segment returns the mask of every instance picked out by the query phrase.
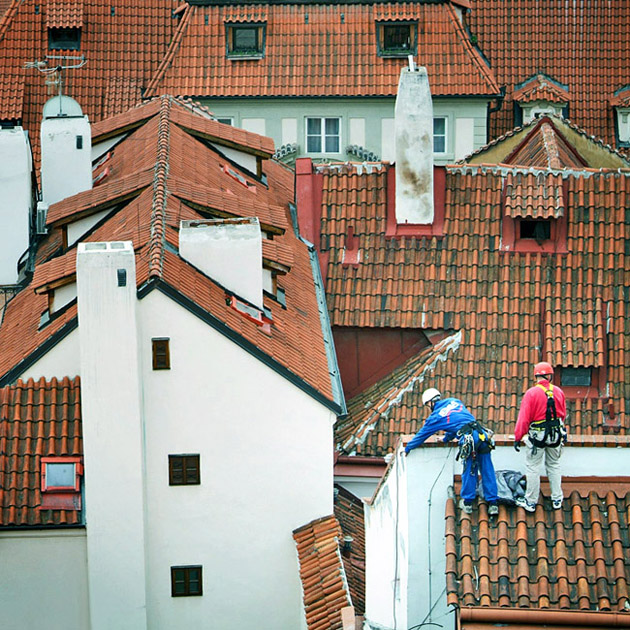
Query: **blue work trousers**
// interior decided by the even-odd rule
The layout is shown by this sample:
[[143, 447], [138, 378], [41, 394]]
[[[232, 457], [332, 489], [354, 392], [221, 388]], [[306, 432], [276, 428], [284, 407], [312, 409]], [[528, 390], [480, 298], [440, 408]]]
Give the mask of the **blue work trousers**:
[[495, 472], [491, 457], [490, 452], [486, 453], [477, 453], [475, 457], [468, 457], [464, 463], [464, 469], [462, 475], [461, 497], [466, 501], [473, 501], [476, 497], [477, 477], [480, 472], [485, 499], [489, 504], [498, 501], [498, 493]]

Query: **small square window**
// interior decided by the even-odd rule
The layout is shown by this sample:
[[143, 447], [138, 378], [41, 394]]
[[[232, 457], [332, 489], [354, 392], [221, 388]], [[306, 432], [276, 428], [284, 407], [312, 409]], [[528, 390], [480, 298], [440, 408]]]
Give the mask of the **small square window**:
[[231, 117], [216, 117], [216, 121], [220, 123], [232, 126], [234, 125], [233, 118]]
[[592, 383], [592, 368], [578, 367], [576, 368], [562, 368], [561, 373], [561, 385], [567, 387], [590, 387]]
[[169, 485], [200, 485], [200, 456], [197, 454], [191, 454], [189, 455], [169, 455]]
[[378, 44], [378, 51], [381, 56], [390, 57], [403, 57], [411, 54], [415, 54], [416, 46], [416, 24], [409, 22], [392, 23], [380, 23], [377, 28]]
[[264, 55], [265, 24], [226, 24], [227, 54], [229, 58], [260, 58]]
[[340, 118], [306, 118], [306, 144], [308, 153], [339, 153], [341, 144], [340, 131], [341, 123]]
[[447, 121], [446, 117], [437, 117], [433, 119], [433, 133], [434, 153], [446, 153], [447, 143]]
[[519, 224], [519, 238], [524, 239], [533, 239], [539, 244], [551, 238], [551, 220], [520, 219]]
[[171, 593], [172, 597], [190, 596], [202, 596], [202, 565], [196, 565], [194, 566], [177, 566], [171, 567]]
[[170, 369], [170, 342], [169, 338], [152, 338], [152, 366], [154, 370]]
[[54, 27], [48, 29], [48, 48], [51, 50], [80, 50], [81, 29], [77, 28], [62, 28]]
[[41, 468], [41, 503], [38, 509], [45, 510], [81, 510], [81, 486], [80, 478], [83, 473], [83, 468], [80, 457], [67, 456], [65, 457], [42, 457], [40, 462]]

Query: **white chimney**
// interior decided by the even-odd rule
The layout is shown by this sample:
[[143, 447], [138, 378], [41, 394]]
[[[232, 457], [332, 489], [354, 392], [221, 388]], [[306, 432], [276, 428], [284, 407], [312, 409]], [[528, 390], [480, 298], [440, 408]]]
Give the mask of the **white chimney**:
[[92, 630], [147, 628], [145, 563], [143, 419], [141, 407], [141, 380], [139, 368], [135, 259], [132, 242], [79, 243], [77, 255], [77, 280], [83, 437], [84, 444], [89, 606]]
[[432, 224], [434, 215], [433, 202], [433, 115], [431, 95], [426, 68], [422, 67], [405, 68], [401, 71], [395, 108], [396, 170], [396, 219], [398, 224]]
[[180, 254], [183, 258], [231, 292], [262, 309], [263, 298], [262, 237], [258, 218], [237, 218], [239, 219], [182, 221], [180, 226], [179, 245]]
[[29, 246], [29, 231], [33, 197], [32, 180], [32, 156], [27, 134], [21, 126], [9, 128], [0, 128], [0, 286], [17, 284], [19, 280], [17, 263]]
[[44, 106], [41, 128], [41, 180], [43, 201], [50, 205], [75, 194], [92, 188], [91, 129], [88, 117], [84, 116], [78, 103], [72, 98], [60, 95], [49, 99]]

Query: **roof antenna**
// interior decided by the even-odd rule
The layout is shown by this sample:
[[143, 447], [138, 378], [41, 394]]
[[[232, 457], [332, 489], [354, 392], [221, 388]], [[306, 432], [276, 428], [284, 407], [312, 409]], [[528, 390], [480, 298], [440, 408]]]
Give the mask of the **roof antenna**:
[[408, 56], [409, 70], [412, 72], [414, 72], [416, 68], [415, 65], [414, 58], [412, 54], [411, 54], [409, 55]]
[[[63, 71], [68, 70], [81, 68], [88, 62], [84, 55], [73, 56], [46, 55], [46, 61], [38, 61], [26, 62], [24, 68], [34, 68], [46, 76], [45, 83], [52, 92], [56, 86], [59, 103], [59, 116], [63, 114], [62, 110], [63, 80]], [[49, 61], [52, 61], [54, 65], [48, 66]]]

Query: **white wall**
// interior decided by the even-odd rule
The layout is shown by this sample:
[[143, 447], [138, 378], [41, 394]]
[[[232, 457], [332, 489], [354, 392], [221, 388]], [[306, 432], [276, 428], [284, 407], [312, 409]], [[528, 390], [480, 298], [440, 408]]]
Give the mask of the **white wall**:
[[461, 159], [473, 152], [475, 148], [474, 128], [475, 120], [474, 118], [469, 118], [457, 117], [455, 121], [455, 160]]
[[0, 618], [0, 625], [3, 630], [86, 630], [89, 626], [86, 544], [85, 529], [66, 529], [62, 530], [16, 531], [0, 531]]
[[77, 242], [80, 238], [100, 221], [100, 220], [113, 211], [112, 209], [106, 209], [68, 224], [67, 227], [67, 231], [68, 245], [70, 246]]
[[73, 378], [80, 374], [79, 339], [79, 334], [77, 329], [75, 329], [42, 357], [30, 367], [26, 369], [21, 373], [20, 378], [25, 381], [32, 377], [37, 382], [42, 376], [49, 380], [54, 377], [61, 379], [66, 376]]
[[[154, 630], [201, 626], [203, 619], [212, 619], [212, 626], [223, 630], [299, 628], [303, 612], [292, 530], [316, 518], [333, 513], [333, 414], [278, 374], [156, 290], [139, 302], [142, 322], [141, 356], [147, 453], [147, 523], [149, 627]], [[170, 566], [200, 563], [203, 567], [203, 597], [170, 597]], [[201, 485], [185, 487], [168, 485], [168, 454], [201, 454]], [[171, 370], [152, 371], [151, 365], [151, 341], [152, 337], [170, 337]]]
[[26, 133], [21, 127], [0, 130], [0, 286], [16, 284], [19, 280], [17, 268], [18, 261], [28, 248], [29, 244], [30, 214], [32, 203], [32, 160], [30, 147]]
[[234, 149], [221, 145], [213, 143], [214, 147], [229, 159], [238, 164], [251, 173], [257, 176], [257, 160], [256, 156]]
[[282, 118], [281, 125], [282, 133], [281, 140], [281, 144], [290, 144], [297, 143], [297, 118]]
[[50, 313], [52, 314], [58, 311], [75, 299], [77, 296], [77, 289], [76, 282], [72, 282], [67, 284], [66, 284], [59, 287], [53, 291], [53, 296], [50, 307]]
[[265, 127], [266, 127], [264, 118], [242, 118], [242, 127], [244, 130], [259, 134], [260, 135], [265, 135]]
[[[88, 536], [88, 568], [91, 630], [139, 630], [146, 627], [145, 546], [143, 432], [141, 411], [137, 337], [135, 257], [131, 242], [115, 243], [79, 243], [77, 257], [77, 275], [84, 457], [85, 512]], [[126, 284], [120, 287], [118, 272], [126, 269]]]

